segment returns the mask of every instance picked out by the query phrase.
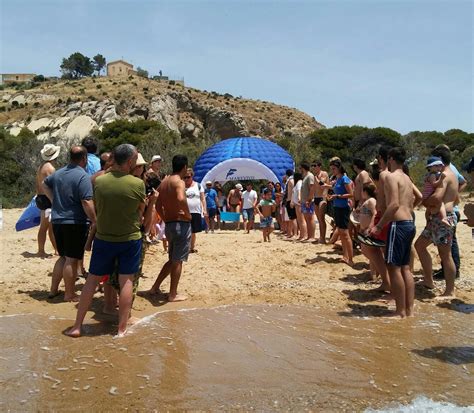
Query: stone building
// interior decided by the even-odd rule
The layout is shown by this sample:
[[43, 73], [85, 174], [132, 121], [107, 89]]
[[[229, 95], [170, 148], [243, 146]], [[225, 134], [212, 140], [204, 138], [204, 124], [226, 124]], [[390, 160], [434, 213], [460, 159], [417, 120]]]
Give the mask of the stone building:
[[12, 74], [0, 74], [0, 84], [6, 84], [14, 82], [20, 83], [25, 82], [32, 81], [36, 74], [14, 73]]
[[133, 75], [137, 72], [133, 69], [133, 65], [123, 60], [116, 60], [118, 61], [114, 61], [107, 64], [107, 76], [111, 77], [120, 76], [124, 76]]

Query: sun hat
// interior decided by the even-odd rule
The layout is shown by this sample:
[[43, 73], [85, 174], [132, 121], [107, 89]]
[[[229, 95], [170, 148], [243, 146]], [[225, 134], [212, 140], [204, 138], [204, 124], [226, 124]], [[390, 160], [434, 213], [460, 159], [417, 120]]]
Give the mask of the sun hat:
[[242, 185], [239, 183], [238, 182], [235, 186], [236, 189], [241, 190], [243, 189]]
[[152, 163], [159, 160], [160, 162], [162, 159], [163, 158], [159, 155], [154, 155], [151, 160], [151, 164]]
[[136, 162], [136, 166], [143, 166], [147, 164], [147, 163], [144, 159], [141, 153], [138, 153], [137, 161]]
[[426, 167], [438, 166], [442, 166], [444, 165], [442, 160], [440, 157], [432, 156], [428, 158], [427, 161]]
[[60, 150], [60, 146], [57, 146], [53, 144], [45, 144], [43, 148], [42, 148], [40, 152], [41, 156], [44, 161], [50, 161], [55, 159], [59, 156]]

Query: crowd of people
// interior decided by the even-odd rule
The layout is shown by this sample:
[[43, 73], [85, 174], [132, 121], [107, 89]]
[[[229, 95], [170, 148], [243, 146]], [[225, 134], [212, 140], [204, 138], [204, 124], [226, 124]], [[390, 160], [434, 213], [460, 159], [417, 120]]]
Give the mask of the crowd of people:
[[[446, 287], [442, 297], [454, 297], [454, 278], [459, 276], [460, 262], [459, 248], [456, 238], [456, 226], [459, 220], [459, 194], [467, 182], [452, 163], [449, 148], [444, 145], [436, 146], [427, 162], [427, 175], [421, 192], [409, 177], [404, 148], [380, 147], [377, 157], [367, 165], [363, 159], [354, 159], [351, 166], [356, 178], [351, 180], [340, 159], [336, 157], [329, 159], [329, 171], [323, 171], [323, 162], [301, 163], [297, 171], [288, 170], [280, 182], [269, 182], [257, 192], [251, 182], [237, 183], [226, 195], [220, 182], [207, 181], [204, 185], [194, 180], [194, 174], [185, 155], [175, 155], [171, 161], [172, 173], [165, 176], [161, 170], [162, 157], [154, 155], [149, 165], [133, 145], [122, 144], [98, 157], [95, 138], [87, 138], [69, 150], [69, 164], [57, 170], [55, 163], [60, 151], [58, 146], [46, 144], [41, 152], [42, 164], [38, 170], [36, 203], [41, 212], [41, 222], [38, 232], [38, 254], [44, 255], [47, 233], [58, 257], [54, 267], [49, 297], [58, 296], [61, 279], [65, 287], [64, 301], [79, 302], [75, 325], [66, 333], [74, 338], [80, 336], [82, 323], [98, 288], [104, 288], [104, 313], [115, 313], [117, 306], [119, 318], [118, 335], [125, 333], [142, 268], [146, 248], [153, 242], [162, 241], [168, 257], [151, 289], [145, 294], [164, 296], [170, 303], [187, 299], [177, 291], [184, 263], [190, 253], [196, 253], [196, 235], [203, 231], [211, 234], [222, 226], [220, 216], [223, 211], [241, 214], [244, 233], [250, 233], [256, 226], [256, 216], [265, 242], [270, 242], [275, 220], [281, 235], [296, 242], [320, 244], [341, 242], [342, 261], [349, 266], [353, 265], [354, 248], [359, 248], [369, 263], [371, 279], [380, 282], [379, 290], [395, 300], [396, 309], [393, 315], [402, 318], [413, 315], [414, 291], [413, 262], [417, 254], [423, 270], [423, 286], [429, 289], [434, 288], [432, 261], [427, 247], [432, 243], [437, 247], [443, 267], [434, 276], [444, 278]], [[421, 204], [426, 207], [426, 226], [413, 245], [416, 231], [414, 208]], [[75, 292], [75, 281], [80, 273], [88, 275], [80, 297]], [[92, 251], [88, 273], [83, 267], [84, 251]], [[169, 275], [171, 279], [169, 293], [163, 293], [160, 286]], [[468, 205], [465, 210], [470, 225], [474, 224], [473, 207]], [[474, 165], [472, 159], [466, 170], [471, 173]], [[239, 219], [236, 230], [242, 227]]]

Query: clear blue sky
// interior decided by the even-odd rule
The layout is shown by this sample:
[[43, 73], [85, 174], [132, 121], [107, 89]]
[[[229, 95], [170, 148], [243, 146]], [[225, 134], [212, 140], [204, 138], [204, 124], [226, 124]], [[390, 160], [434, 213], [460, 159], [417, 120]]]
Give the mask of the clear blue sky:
[[61, 59], [77, 50], [91, 57], [100, 52], [110, 61], [123, 58], [156, 74], [161, 69], [163, 73], [184, 77], [186, 84], [198, 88], [271, 101], [303, 110], [327, 126], [344, 125], [387, 126], [404, 133], [413, 130], [446, 130], [454, 127], [473, 132], [473, 3], [469, 1], [394, 0], [352, 1], [236, 1], [226, 0], [204, 1], [81, 0], [47, 1], [1, 0], [1, 72], [29, 72], [58, 75]]

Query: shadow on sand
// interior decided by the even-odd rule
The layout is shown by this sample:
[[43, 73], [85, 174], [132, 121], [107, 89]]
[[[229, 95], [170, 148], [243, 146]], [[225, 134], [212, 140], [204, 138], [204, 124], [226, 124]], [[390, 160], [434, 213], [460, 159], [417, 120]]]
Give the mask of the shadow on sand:
[[470, 363], [474, 363], [474, 347], [472, 346], [449, 347], [443, 346], [436, 346], [432, 347], [423, 349], [418, 349], [410, 350], [414, 353], [418, 355], [426, 358], [437, 359], [446, 363], [452, 364], [459, 365]]
[[371, 304], [367, 305], [353, 304], [348, 305], [350, 311], [344, 311], [338, 312], [338, 315], [346, 317], [385, 317], [392, 314], [393, 312], [383, 305], [379, 305]]

